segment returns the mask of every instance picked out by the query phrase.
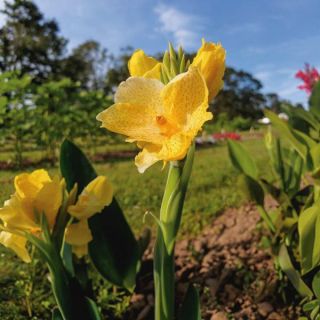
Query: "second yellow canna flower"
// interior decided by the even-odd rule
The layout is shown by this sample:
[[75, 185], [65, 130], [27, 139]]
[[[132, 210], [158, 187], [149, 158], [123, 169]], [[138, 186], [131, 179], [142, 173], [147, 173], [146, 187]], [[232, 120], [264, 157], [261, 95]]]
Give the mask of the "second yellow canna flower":
[[30, 233], [38, 236], [41, 232], [40, 219], [42, 214], [45, 214], [50, 230], [54, 227], [55, 221], [63, 200], [64, 182], [57, 177], [51, 178], [46, 170], [36, 170], [31, 173], [24, 173], [16, 176], [14, 182], [15, 192], [9, 200], [5, 201], [3, 208], [0, 208], [0, 220], [2, 221], [5, 231], [1, 231], [0, 236], [0, 243], [16, 252], [24, 261], [29, 262], [30, 260], [26, 246], [26, 238], [22, 236], [25, 233]]
[[149, 78], [160, 79], [161, 63], [152, 57], [147, 56], [144, 52], [143, 50], [139, 49], [134, 52], [128, 63], [128, 67], [130, 75], [133, 76], [139, 76]]
[[72, 247], [73, 252], [79, 257], [86, 255], [88, 251], [88, 244], [92, 239], [92, 235], [89, 227], [88, 220], [93, 215], [101, 212], [103, 208], [111, 203], [113, 198], [113, 189], [111, 184], [105, 176], [98, 176], [85, 187], [79, 196], [77, 201], [75, 204], [68, 207], [68, 211], [72, 217], [76, 218], [77, 222], [70, 224], [66, 230], [65, 239]]
[[[198, 68], [205, 80], [209, 91], [208, 100], [210, 103], [223, 86], [223, 78], [225, 70], [225, 66], [226, 52], [220, 43], [216, 44], [212, 42], [206, 42], [203, 38], [202, 44], [192, 62], [191, 66]], [[146, 55], [143, 50], [139, 49], [134, 52], [128, 63], [129, 72], [131, 76], [139, 76], [149, 78], [154, 78], [160, 80], [160, 75], [161, 63], [155, 59]]]
[[[15, 252], [23, 261], [28, 262], [31, 260], [27, 249], [27, 234], [41, 238], [43, 230], [41, 224], [41, 215], [45, 216], [48, 224], [49, 232], [53, 232], [58, 214], [63, 207], [63, 200], [70, 204], [67, 209], [71, 216], [76, 219], [75, 223], [69, 225], [65, 233], [65, 240], [72, 245], [73, 251], [77, 256], [84, 256], [87, 252], [87, 245], [92, 239], [92, 235], [88, 223], [88, 218], [97, 213], [101, 212], [103, 208], [111, 203], [113, 195], [113, 190], [111, 185], [105, 176], [99, 176], [88, 184], [79, 196], [77, 201], [74, 205], [75, 193], [77, 188], [74, 188], [69, 195], [66, 193], [64, 180], [57, 177], [51, 178], [46, 170], [41, 169], [28, 173], [23, 173], [15, 177], [14, 182], [15, 192], [9, 200], [5, 201], [3, 208], [0, 208], [0, 219], [2, 223], [0, 234], [0, 243]], [[66, 196], [64, 200], [64, 193]]]
[[215, 44], [211, 42], [206, 42], [203, 38], [201, 47], [198, 51], [191, 65], [192, 66], [198, 67], [206, 82], [208, 88], [209, 94], [209, 102], [214, 98], [223, 86], [223, 77], [225, 70], [225, 63], [226, 53], [224, 49], [221, 44]]

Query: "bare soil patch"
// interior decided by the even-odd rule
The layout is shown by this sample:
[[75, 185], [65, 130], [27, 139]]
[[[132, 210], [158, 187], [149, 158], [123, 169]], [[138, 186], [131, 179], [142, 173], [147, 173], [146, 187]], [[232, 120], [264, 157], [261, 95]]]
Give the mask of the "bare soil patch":
[[[218, 217], [196, 238], [183, 240], [177, 243], [176, 249], [177, 307], [181, 302], [189, 283], [194, 283], [200, 291], [203, 319], [210, 320], [244, 319], [291, 320], [298, 319], [300, 311], [295, 302], [295, 293], [289, 285], [287, 289], [286, 304], [274, 266], [273, 259], [266, 249], [261, 248], [262, 229], [258, 227], [260, 219], [259, 215], [254, 205], [248, 204], [240, 208], [232, 208], [225, 211]], [[145, 255], [135, 294], [133, 295], [130, 308], [124, 319], [146, 320], [153, 319], [153, 306], [154, 302], [153, 293], [152, 268], [152, 249], [150, 248]]]

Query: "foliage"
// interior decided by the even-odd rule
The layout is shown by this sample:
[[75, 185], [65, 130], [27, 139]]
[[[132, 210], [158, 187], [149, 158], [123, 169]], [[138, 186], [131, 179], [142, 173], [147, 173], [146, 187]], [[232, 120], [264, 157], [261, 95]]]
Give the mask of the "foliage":
[[[229, 207], [242, 205], [245, 200], [241, 190], [235, 185], [239, 175], [232, 167], [228, 161], [227, 149], [225, 145], [220, 145], [213, 148], [197, 150], [183, 217], [179, 238], [194, 236], [200, 233], [203, 228], [209, 225], [219, 212]], [[108, 175], [115, 188], [116, 196], [129, 224], [138, 236], [145, 227], [151, 223], [151, 217], [147, 215], [145, 223], [143, 218], [146, 211], [156, 214], [161, 202], [160, 193], [165, 183], [165, 177], [160, 165], [142, 175], [137, 175], [132, 160], [124, 160], [94, 164], [95, 168], [100, 175]], [[18, 296], [20, 301], [25, 301], [25, 294], [24, 287], [16, 287], [16, 282], [24, 279], [29, 272], [14, 255], [2, 246], [0, 252], [2, 259], [0, 266], [0, 273], [3, 281], [4, 291], [0, 301], [0, 314], [5, 319], [26, 319], [26, 307], [24, 303], [15, 303]], [[131, 299], [129, 293], [114, 287], [99, 276], [95, 269], [89, 266], [90, 277], [93, 281], [93, 287], [98, 302], [102, 309], [102, 313], [113, 319], [123, 319], [120, 312], [126, 310], [123, 304]], [[34, 283], [34, 288], [29, 298], [32, 305], [33, 316], [43, 319], [49, 318], [49, 313], [54, 305], [54, 300], [50, 293], [50, 289], [47, 280], [45, 267], [41, 261], [38, 265]], [[244, 140], [245, 147], [252, 153], [257, 155], [258, 166], [261, 171], [266, 173], [270, 171], [266, 164], [266, 151], [261, 141], [255, 140], [249, 142]], [[12, 178], [15, 172], [9, 171], [1, 171], [0, 182], [3, 187], [0, 191], [0, 202], [2, 203], [12, 191]], [[57, 168], [50, 168], [49, 173], [53, 176], [59, 173]]]
[[[270, 182], [254, 170], [253, 160], [240, 145], [234, 142], [229, 142], [229, 151], [232, 163], [244, 174], [250, 198], [256, 202], [262, 217], [265, 221], [270, 231], [269, 241], [272, 245], [272, 250], [278, 263], [300, 295], [306, 298], [304, 307], [304, 311], [309, 312], [312, 319], [316, 319], [320, 317], [319, 311], [318, 288], [319, 283], [317, 270], [320, 264], [320, 254], [318, 236], [320, 232], [319, 215], [320, 206], [319, 189], [319, 153], [320, 105], [318, 97], [320, 90], [320, 81], [314, 87], [310, 100], [310, 111], [298, 108], [288, 108], [289, 114], [294, 121], [287, 123], [280, 119], [270, 111], [266, 111], [266, 115], [270, 118], [275, 129], [282, 138], [274, 137], [270, 131], [266, 138], [266, 145], [269, 151], [269, 157], [273, 169], [274, 179]], [[279, 208], [269, 211], [264, 205], [265, 193], [271, 196], [279, 203]], [[284, 147], [286, 142], [290, 142], [290, 148]]]
[[265, 101], [264, 96], [261, 92], [262, 85], [260, 81], [254, 78], [250, 73], [240, 70], [239, 71], [230, 67], [226, 69], [224, 80], [224, 86], [222, 90], [215, 100], [212, 106], [213, 113], [219, 113], [224, 112], [228, 114], [228, 119], [232, 119], [236, 116], [241, 116], [245, 118], [257, 119], [262, 116], [262, 111]]
[[205, 124], [204, 128], [208, 133], [212, 133], [224, 131], [245, 131], [250, 129], [254, 125], [254, 121], [250, 118], [245, 118], [241, 116], [237, 116], [232, 119], [228, 119], [228, 114], [224, 112], [222, 112], [217, 115], [214, 119], [214, 120], [206, 124]]
[[[0, 126], [1, 137], [5, 143], [11, 142], [14, 147], [14, 160], [18, 167], [20, 167], [22, 162], [22, 155], [24, 147], [24, 142], [28, 139], [30, 139], [30, 130], [34, 124], [33, 118], [32, 117], [33, 111], [31, 107], [31, 86], [30, 88], [31, 78], [27, 75], [20, 77], [19, 73], [7, 72], [0, 75], [0, 111], [1, 115]], [[29, 118], [29, 122], [25, 120]]]

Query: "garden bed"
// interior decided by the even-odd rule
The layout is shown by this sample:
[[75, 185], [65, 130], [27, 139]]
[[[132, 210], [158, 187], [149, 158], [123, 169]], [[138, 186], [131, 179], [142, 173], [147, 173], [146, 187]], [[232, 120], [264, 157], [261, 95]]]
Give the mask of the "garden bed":
[[[282, 319], [291, 320], [298, 319], [299, 310], [294, 301], [295, 294], [292, 288], [287, 288], [287, 303], [284, 302], [283, 292], [275, 270], [273, 260], [267, 250], [261, 248], [261, 238], [263, 234], [259, 228], [260, 217], [257, 211], [253, 205], [249, 204], [237, 209], [228, 209], [212, 222], [211, 226], [207, 227], [198, 237], [191, 239], [185, 239], [179, 242], [176, 247], [176, 267], [178, 303], [180, 303], [190, 282], [196, 284], [201, 293], [202, 316], [204, 320], [253, 319], [262, 319], [275, 320]], [[153, 291], [152, 268], [152, 249], [150, 248], [145, 255], [135, 294], [131, 298], [132, 303], [124, 319], [136, 320], [153, 319]]]

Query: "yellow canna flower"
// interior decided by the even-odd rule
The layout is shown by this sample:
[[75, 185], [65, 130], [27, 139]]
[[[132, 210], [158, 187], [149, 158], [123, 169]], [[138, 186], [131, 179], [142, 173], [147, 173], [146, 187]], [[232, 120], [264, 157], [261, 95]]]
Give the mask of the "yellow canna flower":
[[191, 65], [191, 66], [198, 67], [206, 82], [209, 92], [209, 102], [216, 96], [219, 91], [223, 86], [223, 77], [225, 70], [225, 64], [226, 52], [221, 44], [215, 44], [211, 42], [206, 42], [203, 38], [201, 47], [198, 51]]
[[141, 77], [132, 77], [121, 83], [115, 95], [115, 104], [99, 114], [96, 119], [101, 121], [104, 128], [127, 136], [129, 142], [136, 142], [139, 147], [143, 149], [137, 156], [135, 160], [139, 172], [143, 172], [154, 163], [161, 160], [165, 161], [180, 160], [184, 158], [192, 141], [202, 126], [204, 122], [212, 118], [212, 114], [207, 111], [208, 105], [208, 91], [205, 80], [197, 68], [191, 67], [188, 71], [177, 76], [166, 85], [155, 79], [148, 79]]
[[15, 192], [9, 200], [5, 201], [3, 208], [0, 208], [0, 218], [6, 231], [1, 233], [1, 243], [8, 247], [12, 248], [25, 262], [27, 259], [25, 245], [26, 241], [24, 237], [14, 234], [10, 236], [10, 231], [22, 234], [25, 232], [38, 235], [41, 231], [39, 223], [40, 215], [43, 214], [46, 216], [50, 230], [53, 229], [57, 215], [62, 204], [64, 187], [63, 180], [61, 182], [58, 177], [51, 178], [44, 169], [36, 170], [31, 173], [24, 173], [16, 176], [14, 182]]
[[30, 173], [24, 173], [15, 177], [14, 184], [16, 192], [10, 199], [4, 203], [4, 207], [0, 209], [0, 219], [12, 228], [17, 229], [30, 231], [39, 228], [37, 215], [44, 213], [51, 229], [54, 226], [55, 220], [63, 199], [63, 186], [58, 177], [51, 179], [46, 170], [40, 169]]
[[26, 243], [28, 241], [24, 237], [10, 233], [5, 231], [1, 231], [0, 234], [0, 243], [6, 247], [9, 248], [15, 252], [24, 262], [29, 263], [31, 260], [27, 249], [26, 248]]
[[88, 218], [97, 213], [101, 212], [103, 208], [111, 203], [113, 196], [113, 190], [112, 186], [105, 176], [99, 176], [87, 185], [79, 196], [78, 200], [75, 205], [68, 206], [68, 211], [70, 215], [80, 220], [81, 219]]
[[112, 202], [113, 194], [113, 190], [112, 186], [105, 176], [98, 176], [86, 186], [80, 195], [76, 204], [68, 207], [68, 211], [70, 215], [78, 219], [79, 221], [68, 226], [65, 235], [65, 241], [71, 245], [73, 253], [77, 255], [79, 258], [87, 254], [88, 250], [88, 244], [92, 239], [92, 235], [88, 223], [88, 218], [97, 213], [100, 213], [104, 207], [108, 205]]
[[81, 219], [79, 222], [71, 224], [66, 230], [65, 237], [65, 241], [71, 245], [72, 245], [72, 251], [80, 258], [88, 253], [88, 244], [92, 239], [92, 235], [88, 224], [88, 220], [86, 219]]
[[143, 50], [139, 49], [134, 52], [128, 63], [128, 67], [130, 75], [133, 76], [139, 76], [149, 78], [160, 79], [161, 65], [162, 64], [155, 59], [146, 55]]

